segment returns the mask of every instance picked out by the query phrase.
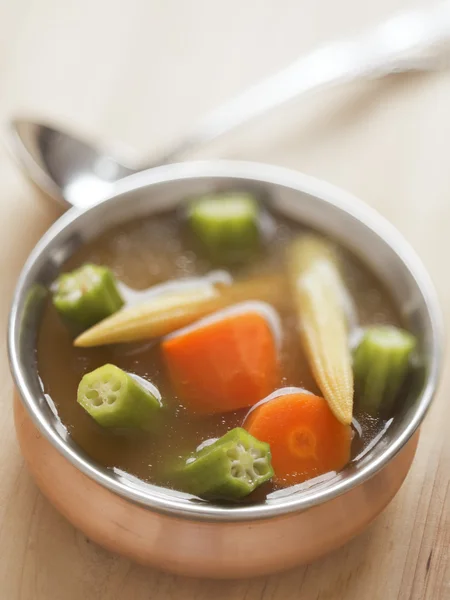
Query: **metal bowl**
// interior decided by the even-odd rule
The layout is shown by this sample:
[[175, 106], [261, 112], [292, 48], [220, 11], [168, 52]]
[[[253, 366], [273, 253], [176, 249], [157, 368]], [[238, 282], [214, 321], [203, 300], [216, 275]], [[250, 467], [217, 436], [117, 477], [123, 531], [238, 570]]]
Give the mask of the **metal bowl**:
[[[418, 439], [418, 428], [429, 407], [435, 391], [441, 359], [441, 317], [435, 294], [427, 273], [413, 250], [387, 221], [352, 196], [332, 186], [299, 173], [267, 165], [227, 161], [178, 163], [136, 174], [120, 182], [113, 197], [81, 213], [72, 208], [55, 223], [36, 246], [24, 267], [15, 292], [9, 326], [9, 350], [11, 369], [19, 392], [15, 404], [16, 428], [23, 455], [41, 490], [74, 525], [100, 544], [143, 563], [184, 574], [215, 577], [240, 577], [272, 572], [309, 561], [342, 544], [363, 529], [385, 507], [398, 490], [409, 469]], [[44, 396], [35, 361], [36, 336], [42, 307], [49, 285], [66, 259], [82, 245], [117, 223], [172, 208], [194, 194], [236, 187], [254, 189], [270, 199], [286, 215], [330, 235], [358, 255], [385, 282], [408, 324], [420, 341], [420, 364], [410, 393], [388, 431], [364, 457], [349, 464], [339, 475], [312, 484], [284, 490], [261, 504], [231, 508], [194, 501], [180, 493], [154, 486], [96, 464], [69, 436]]]

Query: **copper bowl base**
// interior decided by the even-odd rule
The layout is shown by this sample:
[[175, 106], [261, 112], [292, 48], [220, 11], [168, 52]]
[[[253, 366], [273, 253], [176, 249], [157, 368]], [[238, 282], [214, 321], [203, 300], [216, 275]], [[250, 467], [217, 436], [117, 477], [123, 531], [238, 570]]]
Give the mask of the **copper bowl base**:
[[334, 499], [304, 511], [269, 519], [244, 522], [210, 522], [176, 518], [149, 510], [117, 495], [97, 483], [78, 470], [53, 447], [34, 425], [16, 393], [14, 404], [15, 425], [21, 450], [29, 469], [41, 491], [61, 514], [93, 541], [112, 552], [121, 554], [139, 563], [182, 575], [215, 578], [241, 578], [272, 573], [310, 562], [341, 546], [365, 529], [386, 506], [398, 491], [410, 468], [418, 442], [418, 431], [387, 466], [363, 484]]

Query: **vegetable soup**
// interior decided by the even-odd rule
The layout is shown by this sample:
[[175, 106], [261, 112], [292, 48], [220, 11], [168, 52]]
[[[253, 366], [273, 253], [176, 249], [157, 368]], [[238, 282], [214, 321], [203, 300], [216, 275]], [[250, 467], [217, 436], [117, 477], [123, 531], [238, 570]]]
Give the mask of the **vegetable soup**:
[[235, 191], [191, 199], [184, 208], [129, 222], [111, 229], [76, 252], [52, 286], [38, 335], [37, 362], [43, 389], [69, 434], [99, 465], [119, 469], [146, 481], [214, 502], [260, 502], [275, 490], [299, 484], [327, 473], [339, 472], [383, 432], [395, 413], [410, 372], [416, 341], [403, 327], [398, 312], [382, 283], [346, 249], [278, 213], [274, 205], [257, 200], [250, 193]]

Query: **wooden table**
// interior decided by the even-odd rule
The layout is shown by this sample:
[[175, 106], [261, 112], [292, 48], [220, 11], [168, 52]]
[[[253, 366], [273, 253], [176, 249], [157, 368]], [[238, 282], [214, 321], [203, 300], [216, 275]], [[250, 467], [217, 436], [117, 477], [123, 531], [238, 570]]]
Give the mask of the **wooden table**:
[[[135, 148], [140, 156], [154, 155], [208, 109], [246, 85], [279, 68], [314, 45], [332, 37], [349, 34], [388, 15], [393, 9], [410, 5], [408, 0], [380, 0], [374, 4], [349, 0], [241, 0], [216, 1], [80, 0], [71, 3], [58, 0], [0, 0], [0, 116], [3, 121], [11, 114], [32, 114], [57, 120], [105, 142], [119, 140]], [[413, 468], [396, 499], [365, 534], [325, 559], [278, 576], [238, 582], [213, 582], [185, 579], [142, 568], [100, 549], [72, 528], [39, 493], [24, 466], [15, 440], [11, 407], [12, 386], [3, 338], [0, 342], [1, 405], [0, 440], [0, 598], [6, 600], [187, 600], [391, 600], [450, 599], [450, 434], [450, 375], [445, 371], [440, 392], [425, 423]], [[434, 277], [446, 316], [450, 317], [450, 197], [449, 140], [450, 74], [446, 73], [404, 76], [318, 93], [202, 152], [202, 156], [224, 156], [274, 162], [321, 177], [352, 191], [388, 217], [414, 245]], [[1, 269], [0, 320], [3, 332], [15, 281], [29, 250], [61, 211], [36, 192], [24, 179], [2, 149], [0, 156], [0, 231]]]

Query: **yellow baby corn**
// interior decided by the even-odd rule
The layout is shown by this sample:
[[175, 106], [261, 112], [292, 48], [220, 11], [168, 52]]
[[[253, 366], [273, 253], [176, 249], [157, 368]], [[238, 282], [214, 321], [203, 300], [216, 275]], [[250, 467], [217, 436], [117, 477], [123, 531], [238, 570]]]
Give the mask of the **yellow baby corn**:
[[345, 289], [339, 273], [333, 249], [326, 241], [317, 236], [307, 235], [299, 238], [293, 242], [289, 250], [288, 263], [291, 283], [294, 294], [294, 301], [297, 309], [301, 338], [315, 379], [336, 418], [344, 424], [349, 424], [352, 418], [353, 402], [353, 382], [352, 363], [345, 306]]
[[286, 304], [288, 297], [285, 279], [280, 276], [267, 276], [228, 285], [220, 284], [168, 291], [157, 295], [139, 304], [124, 308], [85, 331], [75, 340], [74, 345], [80, 347], [98, 346], [116, 343], [141, 341], [162, 336], [184, 327], [209, 314], [232, 304], [247, 300], [261, 300], [279, 307]]

